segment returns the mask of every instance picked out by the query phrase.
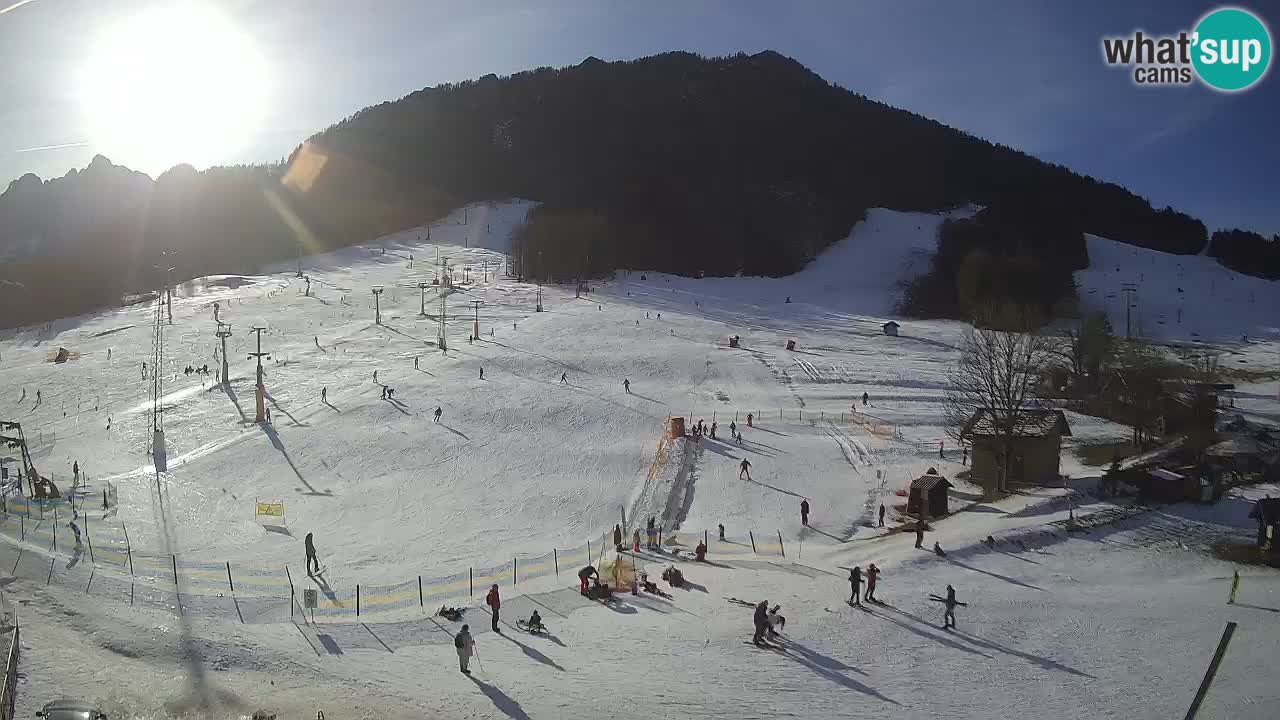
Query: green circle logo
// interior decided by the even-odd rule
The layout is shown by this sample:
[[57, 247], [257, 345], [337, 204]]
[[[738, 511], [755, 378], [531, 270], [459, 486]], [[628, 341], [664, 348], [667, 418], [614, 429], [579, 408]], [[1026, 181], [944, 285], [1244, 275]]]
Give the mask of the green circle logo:
[[1213, 88], [1228, 92], [1243, 90], [1255, 84], [1266, 74], [1271, 56], [1271, 39], [1268, 29], [1261, 19], [1250, 12], [1239, 8], [1228, 7], [1215, 10], [1204, 16], [1194, 28], [1192, 62], [1201, 80]]

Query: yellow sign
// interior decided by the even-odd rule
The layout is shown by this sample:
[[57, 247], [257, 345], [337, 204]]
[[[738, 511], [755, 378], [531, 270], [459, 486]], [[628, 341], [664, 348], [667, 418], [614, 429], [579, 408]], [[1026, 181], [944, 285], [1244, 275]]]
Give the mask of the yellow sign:
[[283, 502], [268, 503], [260, 502], [256, 502], [256, 515], [261, 516], [284, 517], [284, 506]]

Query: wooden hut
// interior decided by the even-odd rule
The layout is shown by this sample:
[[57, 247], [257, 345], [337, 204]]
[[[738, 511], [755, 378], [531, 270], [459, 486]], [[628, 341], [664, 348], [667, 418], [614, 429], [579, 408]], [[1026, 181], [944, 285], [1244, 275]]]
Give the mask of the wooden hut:
[[910, 488], [907, 506], [907, 514], [919, 516], [922, 512], [925, 517], [939, 517], [948, 514], [948, 495], [947, 490], [953, 486], [942, 476], [938, 474], [936, 468], [930, 468], [926, 473], [912, 482]]

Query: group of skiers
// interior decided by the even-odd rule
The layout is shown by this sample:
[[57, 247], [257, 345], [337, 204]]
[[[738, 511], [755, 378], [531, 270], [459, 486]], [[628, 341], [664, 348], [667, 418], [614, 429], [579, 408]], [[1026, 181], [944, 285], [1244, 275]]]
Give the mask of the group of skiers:
[[[851, 590], [850, 599], [846, 602], [852, 606], [862, 606], [864, 601], [879, 604], [884, 604], [875, 595], [877, 581], [882, 571], [872, 562], [865, 572], [865, 592], [861, 590], [864, 583], [864, 573], [860, 566], [854, 566], [850, 571], [848, 579]], [[945, 607], [943, 628], [947, 629], [956, 628], [955, 611], [955, 606], [966, 606], [966, 603], [957, 602], [955, 589], [951, 585], [947, 585], [945, 598], [930, 594], [930, 600], [944, 603]]]

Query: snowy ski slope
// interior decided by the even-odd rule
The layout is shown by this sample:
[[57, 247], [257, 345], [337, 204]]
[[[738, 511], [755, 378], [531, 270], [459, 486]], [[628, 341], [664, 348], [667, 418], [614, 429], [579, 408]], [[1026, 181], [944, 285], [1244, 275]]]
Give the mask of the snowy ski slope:
[[[808, 267], [790, 278], [685, 278], [625, 271], [578, 299], [569, 286], [543, 288], [544, 313], [534, 313], [536, 289], [502, 276], [503, 251], [529, 203], [472, 206], [425, 227], [304, 260], [312, 296], [287, 262], [253, 277], [210, 278], [183, 287], [167, 332], [164, 409], [170, 470], [156, 478], [149, 453], [151, 306], [133, 306], [22, 329], [0, 338], [0, 417], [21, 420], [41, 470], [66, 484], [75, 460], [89, 474], [91, 494], [113, 482], [134, 550], [241, 568], [290, 568], [302, 587], [302, 535], [314, 531], [328, 589], [438, 577], [595, 541], [619, 519], [653, 516], [686, 544], [722, 523], [731, 538], [772, 536], [788, 555], [763, 562], [745, 553], [687, 571], [698, 586], [671, 599], [628, 597], [615, 613], [562, 594], [565, 580], [504, 589], [506, 620], [527, 613], [537, 599], [557, 641], [488, 635], [485, 615], [471, 611], [486, 668], [472, 681], [453, 670], [447, 628], [346, 619], [327, 625], [240, 625], [190, 610], [176, 616], [17, 579], [11, 589], [33, 603], [23, 707], [37, 708], [52, 687], [108, 699], [129, 714], [211, 693], [308, 718], [323, 707], [328, 717], [560, 717], [602, 698], [617, 717], [861, 717], [868, 709], [893, 716], [995, 717], [1036, 705], [1046, 717], [1076, 717], [1083, 712], [1159, 718], [1184, 709], [1221, 626], [1224, 565], [1202, 555], [1198, 532], [1219, 524], [1238, 534], [1244, 498], [1191, 518], [1180, 510], [1135, 519], [1092, 540], [1043, 539], [1043, 551], [974, 545], [988, 534], [1034, 538], [1068, 512], [1057, 489], [972, 509], [940, 523], [930, 538], [955, 551], [944, 562], [871, 525], [877, 507], [930, 466], [951, 477], [963, 469], [954, 450], [939, 458], [945, 374], [965, 327], [955, 322], [902, 320], [901, 337], [885, 337], [900, 282], [925, 266], [941, 216], [878, 210]], [[1091, 237], [1092, 268], [1077, 275], [1086, 302], [1136, 281], [1144, 334], [1179, 341], [1209, 340], [1255, 367], [1276, 366], [1275, 285], [1228, 273], [1205, 258], [1175, 258]], [[1251, 668], [1249, 658], [1274, 657], [1277, 625], [1272, 612], [1233, 609], [1252, 629], [1224, 675], [1234, 692], [1214, 697], [1221, 717], [1266, 717], [1276, 677]], [[791, 649], [775, 653], [746, 646], [751, 614], [725, 597], [780, 601], [790, 616]], [[870, 561], [883, 567], [887, 607], [865, 615], [840, 603], [842, 567]], [[230, 393], [181, 371], [188, 364], [215, 367], [213, 305], [232, 328]], [[457, 291], [446, 295], [449, 351], [435, 347], [439, 295], [429, 287], [422, 317], [418, 284], [435, 278], [437, 253], [449, 259]], [[262, 325], [270, 425], [254, 424], [250, 325]], [[938, 608], [926, 598], [950, 582], [972, 603], [953, 636], [937, 630]], [[669, 415], [718, 423], [718, 441], [659, 444]], [[1126, 438], [1127, 428], [1073, 415], [1081, 443]], [[1276, 608], [1280, 582], [1260, 572], [1247, 583], [1252, 605]], [[287, 531], [268, 530], [252, 514], [255, 500], [285, 502]], [[1273, 381], [1249, 398], [1254, 413], [1276, 414]], [[1178, 286], [1187, 294], [1182, 326], [1168, 320]], [[1094, 472], [1064, 452], [1063, 472], [1077, 478]], [[854, 404], [889, 432], [849, 421]], [[176, 685], [174, 658], [216, 674], [185, 673]], [[374, 323], [372, 287], [383, 286], [381, 325]], [[60, 346], [80, 355], [62, 365], [46, 361]], [[799, 523], [802, 497], [814, 508], [809, 529]], [[952, 502], [970, 504], [973, 490], [960, 482]], [[1110, 297], [1112, 322], [1123, 330], [1123, 306]], [[745, 432], [742, 445], [727, 440], [730, 421]], [[469, 344], [477, 300], [481, 339]], [[26, 542], [22, 551], [43, 559], [50, 551]], [[751, 461], [751, 481], [738, 478], [742, 458]]]

